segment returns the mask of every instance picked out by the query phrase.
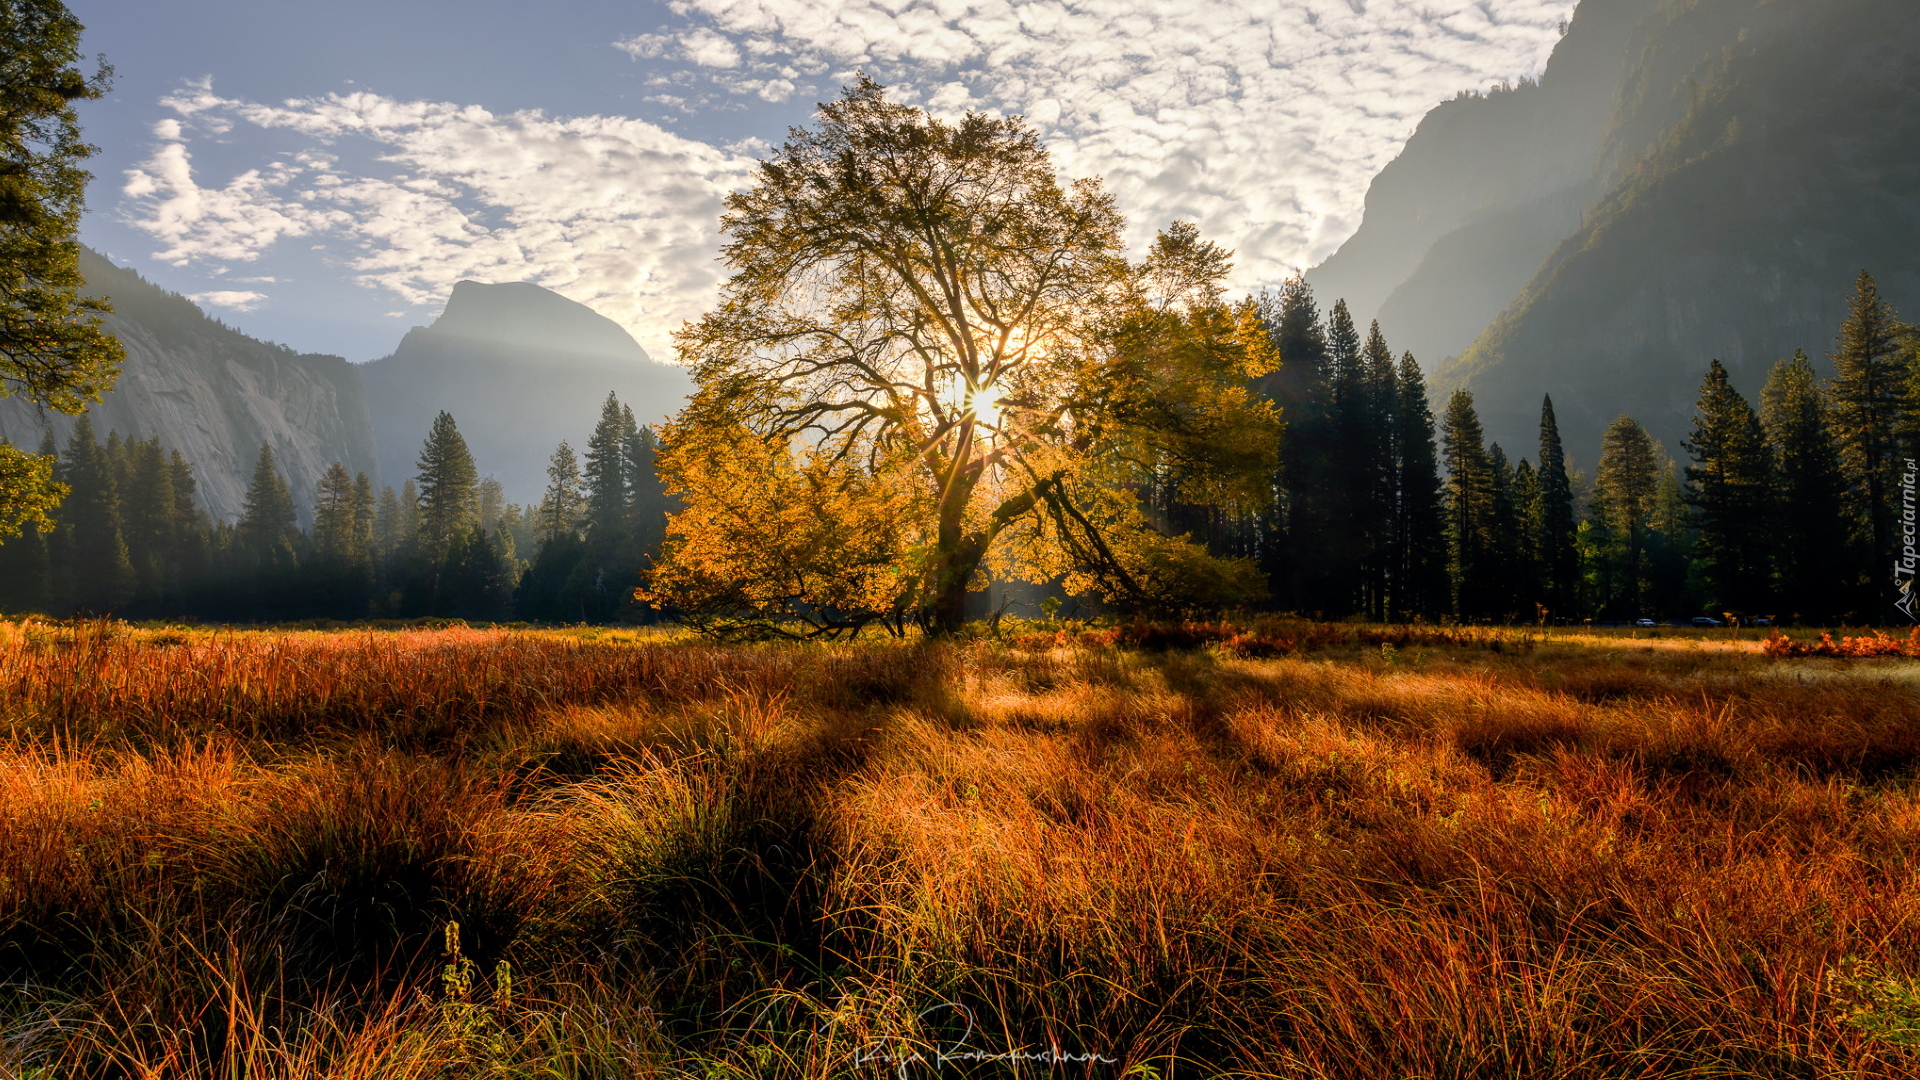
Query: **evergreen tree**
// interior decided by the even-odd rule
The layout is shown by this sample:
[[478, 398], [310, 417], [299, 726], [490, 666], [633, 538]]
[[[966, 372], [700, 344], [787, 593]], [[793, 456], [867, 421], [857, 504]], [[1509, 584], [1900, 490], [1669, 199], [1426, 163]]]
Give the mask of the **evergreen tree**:
[[65, 534], [64, 597], [75, 609], [96, 614], [119, 610], [133, 597], [134, 575], [123, 536], [119, 500], [110, 460], [95, 437], [90, 417], [83, 414], [74, 427], [58, 475], [71, 489], [58, 514], [61, 532]]
[[337, 461], [331, 464], [319, 482], [313, 516], [312, 542], [315, 556], [339, 566], [356, 564], [360, 559], [363, 549], [359, 542], [354, 483], [343, 464]]
[[351, 504], [352, 512], [352, 543], [360, 561], [371, 564], [374, 552], [374, 534], [376, 519], [376, 506], [370, 479], [366, 473], [362, 472], [355, 475]]
[[243, 512], [237, 527], [238, 540], [247, 557], [261, 570], [284, 570], [296, 563], [295, 546], [299, 538], [296, 505], [285, 480], [279, 472], [271, 446], [263, 442], [243, 504]]
[[1474, 409], [1472, 393], [1457, 389], [1450, 398], [1443, 426], [1447, 536], [1455, 615], [1463, 619], [1486, 617], [1496, 604], [1493, 554], [1490, 549], [1494, 491], [1492, 464], [1484, 444], [1483, 428]]
[[1330, 437], [1332, 531], [1320, 538], [1327, 547], [1328, 576], [1320, 603], [1330, 617], [1367, 609], [1367, 573], [1371, 557], [1374, 461], [1371, 451], [1375, 432], [1367, 380], [1367, 363], [1362, 340], [1343, 298], [1336, 301], [1328, 320], [1331, 424]]
[[307, 601], [314, 612], [336, 618], [351, 619], [366, 616], [373, 583], [370, 544], [362, 526], [370, 526], [370, 515], [363, 506], [363, 500], [371, 501], [370, 482], [363, 472], [356, 478], [350, 477], [343, 463], [335, 462], [328, 468], [318, 485], [313, 517], [312, 546], [314, 557], [307, 577], [310, 590]]
[[425, 553], [434, 563], [444, 558], [455, 535], [476, 527], [479, 521], [478, 476], [472, 456], [451, 415], [442, 410], [437, 416], [424, 443], [418, 462], [419, 539]]
[[1835, 367], [1833, 424], [1847, 481], [1860, 552], [1860, 572], [1875, 606], [1874, 615], [1883, 620], [1892, 614], [1895, 588], [1890, 570], [1897, 547], [1894, 502], [1900, 463], [1896, 435], [1906, 375], [1898, 320], [1890, 306], [1880, 299], [1874, 279], [1862, 269], [1833, 356]]
[[480, 480], [476, 490], [479, 529], [490, 534], [494, 532], [505, 512], [506, 504], [503, 485], [493, 476], [487, 476]]
[[175, 543], [175, 499], [172, 489], [172, 475], [164, 448], [157, 436], [149, 440], [129, 440], [119, 445], [121, 461], [116, 471], [118, 489], [121, 493], [123, 533], [134, 574], [137, 606], [150, 615], [164, 611], [173, 599]]
[[1543, 398], [1540, 430], [1539, 465], [1537, 471], [1540, 496], [1538, 549], [1545, 604], [1551, 616], [1570, 617], [1576, 612], [1581, 585], [1579, 558], [1576, 546], [1577, 522], [1572, 484], [1550, 396]]
[[178, 450], [171, 450], [168, 459], [169, 487], [173, 494], [173, 552], [170, 557], [174, 567], [175, 579], [184, 596], [202, 576], [205, 570], [211, 522], [196, 501], [197, 484], [192, 467]]
[[549, 483], [534, 519], [534, 535], [539, 543], [544, 544], [562, 535], [572, 535], [578, 531], [584, 502], [581, 491], [581, 476], [577, 456], [568, 442], [563, 439], [551, 457], [547, 472]]
[[[79, 70], [81, 25], [59, 0], [11, 0], [0, 7], [0, 57], [5, 77], [0, 80], [0, 400], [19, 393], [38, 405], [66, 414], [79, 413], [113, 386], [124, 352], [119, 342], [101, 329], [101, 315], [112, 310], [104, 300], [81, 296], [78, 235], [89, 174], [80, 164], [95, 151], [82, 141], [75, 102], [99, 98], [108, 88], [112, 70], [103, 64], [90, 79]], [[28, 454], [0, 440], [0, 543], [19, 534], [22, 525], [51, 525], [47, 515], [64, 494], [52, 476], [53, 458]], [[87, 590], [103, 597], [117, 593], [118, 570], [106, 569], [117, 583], [88, 582]]]
[[586, 506], [585, 531], [590, 545], [604, 557], [620, 545], [626, 534], [629, 510], [628, 450], [631, 416], [620, 404], [614, 394], [609, 393], [598, 422], [589, 440], [585, 464]]
[[1328, 338], [1310, 287], [1297, 276], [1283, 284], [1277, 299], [1269, 295], [1263, 302], [1263, 317], [1283, 362], [1262, 384], [1285, 420], [1278, 484], [1279, 494], [1265, 557], [1271, 590], [1283, 606], [1304, 612], [1331, 611], [1337, 604], [1330, 540], [1339, 523]]
[[1353, 446], [1362, 475], [1359, 511], [1362, 531], [1364, 610], [1375, 621], [1388, 620], [1393, 603], [1389, 591], [1398, 586], [1392, 574], [1397, 560], [1393, 549], [1394, 525], [1398, 515], [1399, 402], [1395, 361], [1376, 320], [1371, 323], [1362, 354], [1364, 368], [1357, 445]]
[[27, 525], [20, 535], [0, 545], [0, 613], [17, 614], [47, 611], [51, 609], [49, 552], [45, 536], [38, 525]]
[[1646, 612], [1649, 599], [1648, 554], [1650, 522], [1661, 478], [1660, 455], [1653, 441], [1637, 421], [1623, 413], [1604, 433], [1594, 497], [1594, 517], [1603, 530], [1604, 557], [1608, 563], [1602, 600], [1603, 614], [1616, 619], [1635, 617]]
[[629, 511], [628, 532], [636, 549], [643, 557], [656, 550], [664, 539], [667, 509], [665, 496], [656, 465], [656, 443], [652, 429], [648, 426], [633, 424], [630, 411], [627, 416], [629, 434], [626, 446], [626, 466]]
[[471, 620], [495, 620], [505, 617], [512, 597], [512, 586], [507, 565], [501, 557], [490, 533], [475, 527], [456, 532], [450, 542], [443, 571], [438, 575], [435, 614]]
[[1773, 456], [1759, 420], [1742, 395], [1731, 385], [1725, 367], [1715, 358], [1704, 380], [1690, 438], [1684, 445], [1693, 462], [1686, 470], [1689, 503], [1693, 507], [1708, 600], [1716, 609], [1755, 614], [1769, 613], [1772, 605], [1775, 475]]
[[1513, 470], [1511, 490], [1515, 516], [1514, 585], [1514, 610], [1523, 620], [1538, 621], [1545, 619], [1547, 611], [1542, 541], [1544, 516], [1538, 472], [1528, 460], [1523, 458]]
[[1396, 554], [1395, 606], [1403, 616], [1432, 618], [1451, 610], [1447, 569], [1447, 545], [1435, 439], [1435, 426], [1422, 373], [1411, 352], [1402, 354], [1397, 375], [1398, 467], [1396, 513], [1393, 548]]
[[377, 563], [383, 566], [390, 565], [401, 549], [403, 530], [402, 501], [391, 485], [384, 485], [376, 507], [374, 530], [374, 547]]
[[[1686, 617], [1710, 604], [1709, 591], [1700, 563], [1692, 556], [1699, 546], [1699, 537], [1680, 477], [1680, 468], [1670, 459], [1663, 459], [1649, 520], [1648, 563], [1648, 614], [1659, 614], [1671, 617]], [[1730, 613], [1725, 607], [1717, 607], [1718, 611]]]
[[1762, 391], [1761, 420], [1777, 461], [1779, 486], [1772, 529], [1777, 535], [1778, 576], [1781, 604], [1797, 620], [1824, 624], [1843, 614], [1850, 585], [1849, 534], [1840, 453], [1829, 424], [1829, 407], [1808, 357], [1797, 349], [1793, 357], [1776, 363]]

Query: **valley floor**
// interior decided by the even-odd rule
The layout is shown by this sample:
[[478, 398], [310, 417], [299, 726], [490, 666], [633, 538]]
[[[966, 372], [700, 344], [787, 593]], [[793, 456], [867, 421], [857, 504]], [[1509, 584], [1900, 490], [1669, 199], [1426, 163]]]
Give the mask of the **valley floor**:
[[240, 632], [29, 622], [0, 626], [0, 1076], [328, 1078], [966, 1075], [1392, 1077], [1900, 1077], [1920, 1071], [1920, 670], [1914, 659], [1771, 655], [1754, 636], [1279, 626], [1250, 639], [1155, 650], [1099, 634], [1037, 632], [974, 642], [723, 647], [655, 632], [475, 630]]

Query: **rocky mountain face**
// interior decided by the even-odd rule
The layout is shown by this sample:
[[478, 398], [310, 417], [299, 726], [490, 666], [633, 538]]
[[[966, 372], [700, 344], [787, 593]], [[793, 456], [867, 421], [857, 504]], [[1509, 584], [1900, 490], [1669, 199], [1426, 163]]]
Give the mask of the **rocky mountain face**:
[[683, 368], [654, 362], [623, 328], [589, 308], [531, 283], [487, 284], [467, 281], [457, 283], [441, 316], [430, 326], [411, 329], [391, 356], [359, 367], [378, 445], [381, 474], [394, 486], [413, 474], [423, 441], [438, 410], [451, 412], [474, 456], [480, 473], [500, 480], [510, 502], [535, 503], [545, 489], [547, 460], [562, 438], [582, 453], [606, 395], [613, 391], [642, 424], [660, 421], [680, 408], [692, 384]]
[[[454, 414], [483, 474], [498, 478], [511, 501], [535, 503], [545, 489], [547, 459], [563, 437], [582, 452], [608, 391], [616, 392], [644, 424], [678, 411], [692, 384], [682, 368], [654, 363], [624, 329], [588, 308], [534, 284], [458, 283], [436, 323], [409, 331], [392, 356], [365, 365], [258, 341], [206, 316], [190, 299], [163, 290], [84, 248], [81, 265], [91, 294], [109, 297], [116, 309], [104, 326], [125, 345], [127, 358], [114, 390], [90, 411], [96, 435], [158, 436], [194, 464], [201, 504], [217, 519], [238, 519], [261, 444], [271, 444], [306, 523], [319, 478], [334, 460], [396, 488], [416, 473], [416, 457], [435, 414], [442, 408]], [[0, 438], [37, 449], [49, 429], [63, 449], [76, 421], [14, 397], [0, 400]]]
[[[304, 515], [311, 507], [317, 481], [331, 463], [339, 460], [354, 470], [375, 471], [374, 436], [357, 370], [341, 357], [300, 353], [251, 338], [209, 318], [189, 300], [156, 287], [92, 251], [83, 249], [81, 266], [91, 294], [110, 298], [115, 310], [104, 326], [125, 345], [126, 360], [115, 388], [90, 412], [97, 436], [104, 440], [112, 429], [132, 438], [159, 435], [166, 446], [178, 450], [194, 465], [201, 504], [218, 519], [238, 517], [261, 444], [270, 444]], [[38, 448], [48, 428], [63, 449], [76, 418], [45, 412], [18, 396], [0, 400], [0, 436], [27, 448]]]
[[1358, 320], [1377, 316], [1394, 347], [1412, 349], [1433, 373], [1436, 395], [1462, 385], [1473, 390], [1490, 438], [1531, 457], [1541, 395], [1551, 391], [1569, 449], [1590, 467], [1604, 426], [1623, 411], [1638, 417], [1677, 457], [1708, 360], [1722, 359], [1741, 391], [1753, 397], [1773, 361], [1799, 347], [1820, 358], [1830, 346], [1858, 269], [1869, 268], [1894, 306], [1911, 314], [1920, 300], [1920, 27], [1907, 0], [1583, 0], [1540, 83], [1436, 108], [1369, 192], [1366, 223], [1341, 251], [1307, 276], [1325, 303], [1346, 295]]

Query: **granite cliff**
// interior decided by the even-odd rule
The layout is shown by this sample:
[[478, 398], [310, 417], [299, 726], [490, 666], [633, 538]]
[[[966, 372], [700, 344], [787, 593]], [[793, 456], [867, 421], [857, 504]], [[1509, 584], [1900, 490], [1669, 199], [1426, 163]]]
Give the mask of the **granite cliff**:
[[[357, 370], [341, 357], [302, 353], [254, 339], [205, 315], [190, 299], [160, 289], [91, 250], [82, 249], [81, 266], [89, 294], [108, 297], [115, 308], [104, 327], [124, 344], [127, 358], [115, 388], [90, 410], [97, 435], [104, 439], [111, 430], [142, 439], [156, 434], [194, 464], [201, 504], [217, 518], [237, 518], [261, 444], [271, 444], [304, 516], [309, 512], [318, 478], [337, 459], [353, 470], [375, 471], [374, 436]], [[0, 436], [27, 448], [37, 448], [49, 427], [63, 449], [76, 418], [46, 412], [18, 396], [0, 400]]]

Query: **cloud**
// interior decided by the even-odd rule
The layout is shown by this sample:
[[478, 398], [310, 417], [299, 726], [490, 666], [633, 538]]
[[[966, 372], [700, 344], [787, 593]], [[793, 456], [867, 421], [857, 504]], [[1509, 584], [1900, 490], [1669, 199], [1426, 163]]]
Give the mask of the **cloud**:
[[178, 265], [252, 261], [289, 237], [306, 237], [361, 281], [415, 305], [438, 302], [460, 278], [494, 281], [532, 280], [593, 307], [624, 325], [656, 356], [668, 356], [668, 333], [705, 308], [719, 280], [717, 225], [725, 192], [744, 183], [752, 160], [633, 119], [603, 116], [556, 118], [534, 111], [498, 116], [477, 107], [393, 99], [370, 93], [336, 94], [273, 106], [218, 97], [207, 84], [195, 84], [165, 100], [193, 130], [216, 131], [242, 124], [293, 136], [301, 148], [272, 166], [248, 170], [222, 184], [200, 185], [187, 147], [192, 133], [161, 143], [147, 161], [127, 174], [122, 216], [163, 244], [155, 256]]
[[197, 302], [230, 309], [241, 312], [251, 311], [267, 298], [265, 294], [255, 291], [234, 291], [226, 290], [190, 294], [188, 298]]
[[735, 87], [776, 68], [814, 72], [861, 69], [905, 89], [937, 113], [972, 108], [1025, 115], [1044, 133], [1064, 173], [1103, 176], [1133, 223], [1136, 244], [1173, 219], [1191, 219], [1237, 250], [1242, 284], [1268, 283], [1323, 259], [1358, 226], [1368, 182], [1398, 151], [1422, 114], [1456, 92], [1536, 73], [1542, 68], [1574, 0], [1303, 0], [1258, 5], [1231, 0], [1191, 0], [1178, 4], [1110, 0], [856, 0], [830, 5], [787, 0], [675, 0], [671, 7], [688, 21], [676, 34], [683, 50], [722, 34], [737, 44], [741, 71], [721, 85]]
[[[1021, 112], [1041, 131], [1066, 176], [1102, 175], [1134, 227], [1130, 240], [1141, 248], [1169, 220], [1188, 219], [1237, 252], [1236, 284], [1256, 288], [1321, 261], [1358, 226], [1366, 188], [1430, 107], [1456, 93], [1540, 71], [1574, 0], [1187, 0], [854, 0], [832, 5], [785, 0], [672, 0], [680, 24], [613, 43], [653, 67], [653, 99], [695, 117], [726, 95], [777, 102], [833, 90], [862, 69], [937, 112]], [[534, 280], [619, 320], [655, 355], [667, 356], [668, 333], [710, 305], [721, 277], [717, 225], [725, 192], [748, 183], [757, 139], [716, 147], [632, 118], [493, 112], [457, 103], [401, 100], [358, 91], [272, 105], [222, 97], [203, 79], [167, 96], [153, 155], [127, 174], [121, 216], [157, 240], [156, 257], [178, 265], [248, 263], [292, 239], [314, 247], [362, 283], [414, 306], [441, 301], [457, 279]], [[196, 175], [194, 143], [213, 135], [246, 151], [277, 140], [287, 152], [218, 180]]]

